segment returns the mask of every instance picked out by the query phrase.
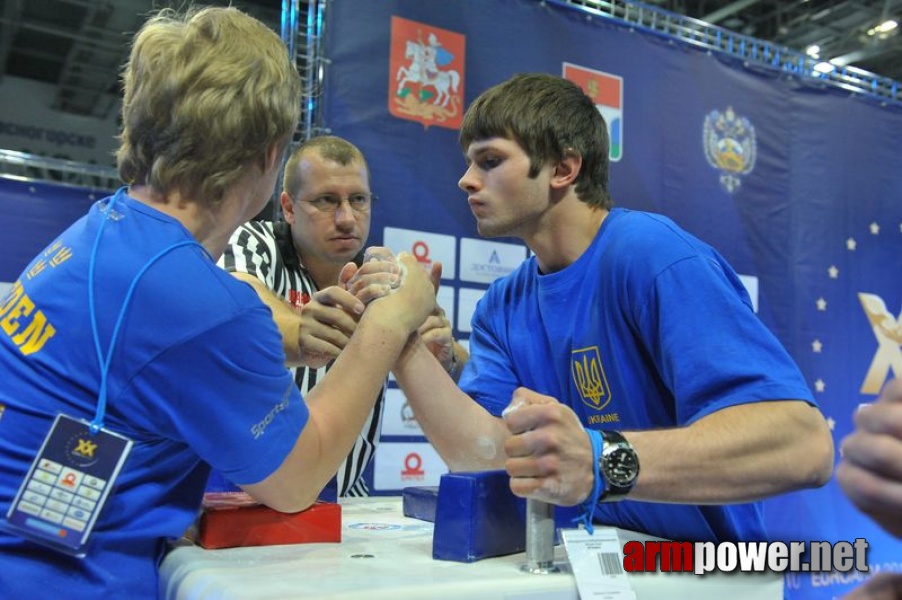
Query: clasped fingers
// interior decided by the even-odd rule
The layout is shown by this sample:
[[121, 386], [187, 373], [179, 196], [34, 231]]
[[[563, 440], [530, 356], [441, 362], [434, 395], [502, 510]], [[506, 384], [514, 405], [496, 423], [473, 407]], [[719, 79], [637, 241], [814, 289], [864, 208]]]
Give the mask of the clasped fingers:
[[373, 260], [365, 263], [359, 267], [356, 273], [347, 283], [347, 291], [354, 295], [357, 299], [366, 304], [391, 292], [401, 284], [401, 270], [394, 260], [388, 261]]

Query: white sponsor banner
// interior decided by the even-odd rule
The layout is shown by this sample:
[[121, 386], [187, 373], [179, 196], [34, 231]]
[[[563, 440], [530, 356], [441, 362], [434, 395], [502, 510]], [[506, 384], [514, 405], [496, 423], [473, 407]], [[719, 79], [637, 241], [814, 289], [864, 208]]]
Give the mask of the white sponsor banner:
[[441, 286], [438, 291], [436, 297], [438, 305], [443, 309], [453, 328], [455, 320], [454, 318], [455, 312], [455, 288], [448, 286]]
[[383, 245], [388, 247], [396, 254], [403, 251], [413, 254], [421, 264], [428, 268], [435, 262], [441, 262], [443, 268], [442, 279], [454, 279], [456, 271], [456, 236], [439, 234], [415, 230], [386, 227], [383, 234]]
[[481, 240], [470, 238], [461, 238], [461, 249], [460, 280], [487, 284], [492, 282], [499, 277], [505, 276], [518, 267], [527, 256], [527, 248], [521, 245]]
[[457, 329], [462, 332], [472, 332], [471, 322], [477, 303], [485, 293], [485, 289], [465, 288], [458, 289], [458, 311]]
[[399, 443], [383, 442], [377, 447], [374, 462], [374, 489], [380, 491], [400, 490], [405, 487], [414, 486], [439, 485], [441, 475], [448, 472], [448, 468], [430, 444], [426, 443]]
[[758, 313], [759, 290], [759, 281], [756, 276], [744, 275], [739, 274], [738, 276], [750, 296], [753, 308], [755, 313]]
[[424, 435], [410, 407], [402, 390], [398, 388], [389, 388], [386, 392], [383, 418], [382, 435], [395, 436], [420, 436]]

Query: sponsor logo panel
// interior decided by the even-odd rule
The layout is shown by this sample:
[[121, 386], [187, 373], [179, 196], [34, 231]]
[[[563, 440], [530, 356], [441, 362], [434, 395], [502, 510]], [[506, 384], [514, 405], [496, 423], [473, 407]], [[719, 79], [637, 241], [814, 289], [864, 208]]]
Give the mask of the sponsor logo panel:
[[458, 315], [456, 329], [459, 331], [468, 333], [472, 331], [471, 321], [478, 301], [482, 298], [486, 290], [482, 289], [468, 288], [460, 288], [458, 291]]
[[426, 268], [430, 268], [435, 261], [441, 261], [443, 269], [442, 279], [454, 279], [456, 272], [456, 240], [455, 236], [401, 228], [385, 227], [383, 233], [383, 244], [397, 254], [402, 251], [410, 252]]
[[397, 388], [391, 388], [386, 391], [382, 432], [382, 436], [424, 436], [422, 430], [417, 422], [402, 390]]
[[402, 443], [382, 442], [376, 450], [374, 465], [374, 487], [376, 491], [399, 490], [409, 486], [416, 486], [439, 485], [441, 475], [448, 472], [448, 468], [431, 445], [427, 443]]
[[527, 255], [527, 248], [521, 245], [481, 240], [470, 238], [461, 238], [461, 251], [460, 280], [463, 281], [489, 284], [498, 278], [509, 274], [521, 264]]

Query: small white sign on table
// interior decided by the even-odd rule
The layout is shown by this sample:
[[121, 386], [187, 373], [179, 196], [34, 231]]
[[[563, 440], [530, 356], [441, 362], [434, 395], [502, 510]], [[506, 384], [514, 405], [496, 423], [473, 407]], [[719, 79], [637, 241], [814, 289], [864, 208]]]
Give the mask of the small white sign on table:
[[590, 534], [584, 529], [562, 529], [561, 533], [581, 600], [636, 600], [636, 595], [629, 578], [623, 568], [623, 556], [619, 538], [616, 530], [612, 528], [595, 528], [594, 534]]

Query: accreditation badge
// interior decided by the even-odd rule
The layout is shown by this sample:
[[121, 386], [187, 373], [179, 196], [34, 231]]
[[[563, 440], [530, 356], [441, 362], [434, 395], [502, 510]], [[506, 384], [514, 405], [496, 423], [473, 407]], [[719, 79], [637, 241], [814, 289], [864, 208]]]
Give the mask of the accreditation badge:
[[96, 432], [92, 432], [90, 423], [60, 414], [56, 418], [6, 516], [5, 527], [21, 536], [59, 551], [79, 557], [84, 557], [93, 527], [106, 502], [133, 443], [130, 439], [103, 428]]

